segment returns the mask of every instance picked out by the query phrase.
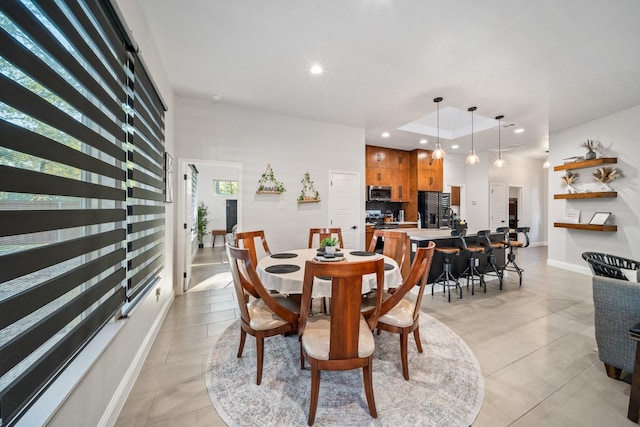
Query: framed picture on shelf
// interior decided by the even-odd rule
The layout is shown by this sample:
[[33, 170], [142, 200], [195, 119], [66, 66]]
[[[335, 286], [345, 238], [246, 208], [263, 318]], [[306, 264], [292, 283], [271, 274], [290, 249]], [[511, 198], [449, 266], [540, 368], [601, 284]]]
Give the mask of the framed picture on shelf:
[[609, 218], [611, 214], [611, 212], [596, 212], [591, 219], [589, 223], [589, 224], [596, 225], [604, 225], [607, 221]]

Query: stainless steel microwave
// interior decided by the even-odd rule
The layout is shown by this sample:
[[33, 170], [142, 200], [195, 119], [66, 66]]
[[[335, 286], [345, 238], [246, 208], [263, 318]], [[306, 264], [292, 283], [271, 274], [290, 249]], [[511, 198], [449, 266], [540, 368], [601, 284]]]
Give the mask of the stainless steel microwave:
[[388, 186], [368, 186], [368, 201], [390, 201], [392, 198], [392, 187]]

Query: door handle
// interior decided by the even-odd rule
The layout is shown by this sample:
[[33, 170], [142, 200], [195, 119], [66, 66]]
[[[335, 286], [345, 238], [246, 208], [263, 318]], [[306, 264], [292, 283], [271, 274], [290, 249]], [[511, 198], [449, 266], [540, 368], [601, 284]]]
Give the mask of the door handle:
[[357, 229], [357, 225], [355, 225], [350, 228], [354, 230]]

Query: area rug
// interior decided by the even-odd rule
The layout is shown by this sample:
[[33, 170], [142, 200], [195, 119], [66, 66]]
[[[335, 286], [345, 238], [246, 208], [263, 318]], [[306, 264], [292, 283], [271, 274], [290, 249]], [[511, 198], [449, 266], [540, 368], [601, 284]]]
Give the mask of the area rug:
[[[478, 362], [466, 344], [452, 331], [434, 318], [421, 312], [420, 331], [424, 353], [418, 353], [412, 335], [409, 341], [409, 382], [403, 379], [398, 335], [385, 332], [375, 338], [376, 345], [373, 366], [373, 380], [378, 419], [371, 418], [364, 393], [361, 370], [321, 373], [320, 393], [315, 426], [470, 426], [476, 418], [482, 403], [484, 392], [483, 376]], [[262, 385], [256, 385], [255, 339], [248, 335], [242, 359], [236, 357], [240, 334], [239, 319], [224, 331], [212, 349], [208, 362], [206, 377], [208, 391], [216, 411], [229, 426], [307, 426], [310, 392], [310, 369], [300, 370], [299, 345], [297, 336], [266, 338]]]

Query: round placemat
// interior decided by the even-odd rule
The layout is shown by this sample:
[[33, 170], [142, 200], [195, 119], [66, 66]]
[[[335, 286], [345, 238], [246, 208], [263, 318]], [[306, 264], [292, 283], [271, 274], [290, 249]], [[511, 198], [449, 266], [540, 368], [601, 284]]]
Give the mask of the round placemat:
[[296, 271], [300, 270], [300, 266], [296, 265], [288, 264], [279, 264], [277, 265], [273, 265], [265, 268], [265, 272], [266, 271], [273, 274], [280, 274], [296, 272]]
[[371, 256], [378, 255], [374, 252], [362, 251], [354, 251], [350, 252], [350, 255], [359, 256]]
[[386, 271], [393, 270], [395, 267], [393, 265], [386, 263], [384, 265], [384, 270]]
[[297, 254], [291, 253], [279, 253], [271, 255], [272, 258], [281, 259], [294, 258], [298, 256]]

